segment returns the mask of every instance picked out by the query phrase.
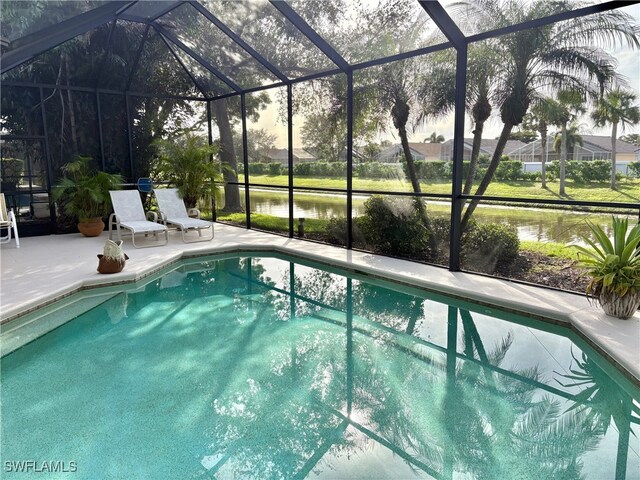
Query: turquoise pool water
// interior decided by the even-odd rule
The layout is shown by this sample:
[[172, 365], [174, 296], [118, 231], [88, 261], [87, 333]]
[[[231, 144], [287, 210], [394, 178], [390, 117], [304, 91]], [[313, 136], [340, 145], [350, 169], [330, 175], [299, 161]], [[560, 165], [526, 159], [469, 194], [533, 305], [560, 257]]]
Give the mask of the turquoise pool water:
[[2, 435], [1, 440], [2, 478], [155, 479], [433, 478], [438, 479], [640, 479], [639, 410], [640, 391], [573, 334], [557, 326], [383, 282], [266, 255], [192, 261], [140, 286], [126, 286], [80, 316], [4, 357], [1, 365]]

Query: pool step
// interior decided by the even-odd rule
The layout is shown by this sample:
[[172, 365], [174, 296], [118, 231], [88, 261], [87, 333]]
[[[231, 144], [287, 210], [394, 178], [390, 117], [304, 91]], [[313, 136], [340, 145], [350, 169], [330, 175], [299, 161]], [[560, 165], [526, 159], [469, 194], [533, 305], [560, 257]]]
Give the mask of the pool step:
[[81, 314], [95, 307], [116, 296], [119, 292], [97, 293], [87, 292], [71, 297], [67, 300], [62, 300], [17, 318], [1, 327], [0, 334], [0, 358], [10, 353], [43, 335], [75, 318]]

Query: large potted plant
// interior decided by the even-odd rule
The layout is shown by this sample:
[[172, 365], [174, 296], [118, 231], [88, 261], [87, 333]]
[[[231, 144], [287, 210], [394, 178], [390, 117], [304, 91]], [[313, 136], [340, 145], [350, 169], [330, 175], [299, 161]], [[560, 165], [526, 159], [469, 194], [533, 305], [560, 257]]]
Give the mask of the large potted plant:
[[99, 171], [92, 166], [93, 162], [90, 157], [78, 156], [62, 167], [63, 177], [60, 183], [60, 188], [55, 191], [54, 198], [62, 203], [65, 214], [78, 218], [78, 230], [87, 237], [99, 236], [104, 229], [103, 217], [110, 213], [111, 207], [109, 191], [119, 189], [124, 179], [121, 175]]
[[628, 319], [632, 317], [640, 305], [640, 223], [634, 226], [627, 236], [628, 220], [612, 217], [612, 230], [613, 236], [611, 240], [600, 226], [589, 223], [589, 227], [595, 237], [595, 241], [583, 236], [583, 239], [590, 248], [575, 246], [578, 250], [578, 257], [581, 264], [588, 268], [588, 273], [592, 278], [586, 288], [587, 296], [598, 301], [606, 314], [623, 319]]
[[208, 143], [205, 138], [186, 132], [178, 138], [156, 140], [155, 144], [158, 148], [159, 154], [156, 160], [153, 174], [155, 179], [166, 182], [171, 186], [177, 187], [187, 208], [195, 208], [199, 200], [208, 201], [216, 194], [215, 180], [220, 176], [219, 165], [211, 161], [211, 156], [216, 153], [216, 148]]

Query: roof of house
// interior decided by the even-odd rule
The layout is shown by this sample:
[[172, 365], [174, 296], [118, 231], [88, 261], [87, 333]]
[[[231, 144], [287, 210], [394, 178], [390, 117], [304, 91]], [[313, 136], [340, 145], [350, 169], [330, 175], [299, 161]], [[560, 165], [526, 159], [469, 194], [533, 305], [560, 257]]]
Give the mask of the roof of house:
[[426, 157], [424, 158], [439, 158], [441, 153], [442, 147], [442, 143], [426, 143], [410, 142], [409, 144], [410, 148], [420, 153]]
[[[288, 149], [284, 148], [275, 148], [268, 150], [265, 154], [265, 156], [272, 159], [277, 159], [281, 160], [288, 159]], [[294, 148], [293, 153], [294, 159], [315, 159], [315, 156], [314, 156], [302, 148]]]
[[[586, 135], [581, 135], [583, 144], [581, 147], [588, 151], [603, 152], [611, 152], [611, 138], [608, 136]], [[634, 145], [619, 139], [617, 139], [616, 146], [617, 153], [624, 154], [633, 154], [639, 151], [640, 147]], [[523, 144], [519, 153], [524, 154], [530, 153], [532, 150], [539, 151], [540, 147], [540, 141], [536, 140], [527, 144]], [[552, 149], [554, 139], [554, 135], [548, 135], [548, 148]]]
[[[497, 139], [482, 139], [481, 142], [481, 148], [480, 146], [481, 153], [492, 155], [497, 145], [498, 141]], [[508, 140], [506, 143], [503, 154], [507, 155], [511, 152], [517, 149], [527, 145], [523, 142], [518, 140]], [[465, 148], [471, 150], [473, 143], [473, 138], [464, 138]], [[453, 142], [453, 139], [451, 139], [446, 141], [443, 145], [447, 145], [450, 149]]]
[[[605, 151], [611, 151], [611, 136], [582, 135], [583, 144], [584, 147], [588, 148], [588, 144], [593, 145]], [[617, 153], [635, 153], [640, 148], [632, 144], [619, 139], [617, 139], [616, 144], [616, 149]]]

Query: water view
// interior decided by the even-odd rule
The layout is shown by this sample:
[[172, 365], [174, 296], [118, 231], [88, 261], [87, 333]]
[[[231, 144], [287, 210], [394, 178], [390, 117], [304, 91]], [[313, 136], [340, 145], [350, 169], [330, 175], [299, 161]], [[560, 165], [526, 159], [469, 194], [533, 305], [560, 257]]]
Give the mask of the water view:
[[[520, 240], [565, 243], [579, 243], [581, 235], [589, 235], [587, 221], [600, 225], [607, 231], [611, 222], [611, 214], [596, 213], [554, 209], [528, 208], [490, 205], [480, 205], [474, 214], [477, 222], [509, 224], [517, 228]], [[294, 192], [294, 217], [325, 219], [346, 216], [346, 195]], [[286, 191], [276, 191], [251, 189], [251, 212], [285, 218], [289, 216], [288, 195]], [[449, 217], [450, 213], [449, 203], [428, 200], [428, 208], [433, 216]], [[353, 196], [353, 215], [358, 216], [364, 214], [364, 204], [368, 196]], [[626, 212], [615, 212], [617, 216], [627, 215], [631, 224], [637, 220], [637, 215]], [[241, 196], [244, 206], [244, 195]]]

